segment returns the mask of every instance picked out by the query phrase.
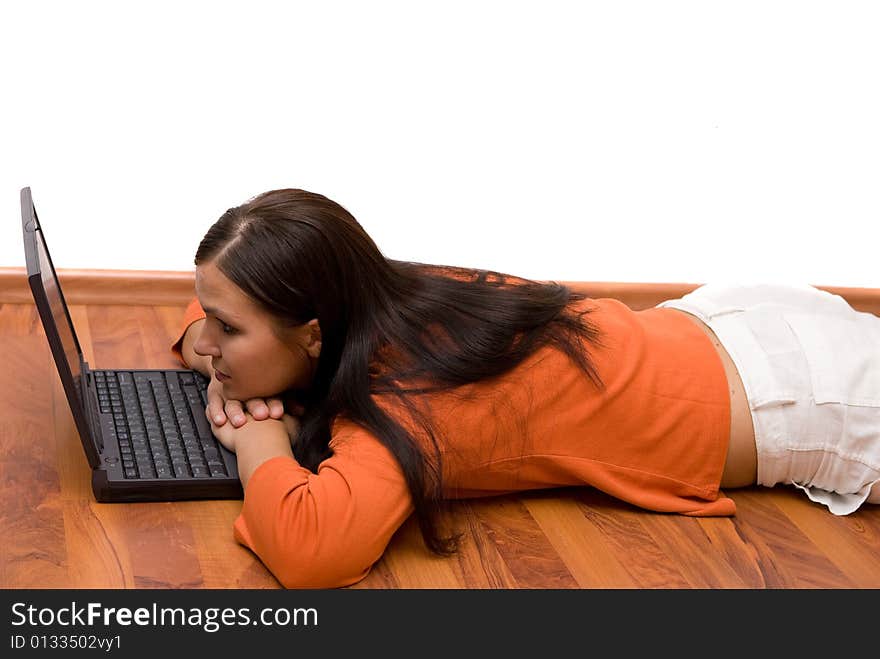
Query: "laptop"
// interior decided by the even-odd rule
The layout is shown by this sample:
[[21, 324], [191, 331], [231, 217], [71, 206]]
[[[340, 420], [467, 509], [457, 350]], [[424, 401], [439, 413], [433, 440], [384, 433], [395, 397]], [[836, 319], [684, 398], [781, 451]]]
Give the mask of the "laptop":
[[22, 224], [28, 281], [92, 475], [92, 489], [97, 502], [164, 501], [198, 499], [237, 499], [243, 497], [235, 455], [223, 447], [212, 434], [205, 413], [208, 379], [197, 371], [184, 369], [148, 370], [92, 369], [85, 360], [48, 248], [45, 235], [38, 218], [29, 186], [20, 192]]

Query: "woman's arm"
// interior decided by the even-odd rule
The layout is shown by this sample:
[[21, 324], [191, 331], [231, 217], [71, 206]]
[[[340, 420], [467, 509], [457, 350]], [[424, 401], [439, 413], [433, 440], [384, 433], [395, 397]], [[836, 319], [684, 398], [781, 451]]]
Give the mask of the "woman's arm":
[[214, 429], [225, 443], [230, 442], [238, 457], [242, 482], [246, 483], [242, 510], [234, 525], [235, 538], [254, 552], [281, 583], [287, 588], [332, 588], [350, 585], [362, 579], [381, 556], [396, 531], [412, 512], [411, 498], [402, 471], [392, 454], [368, 431], [348, 421], [334, 422], [333, 456], [323, 461], [314, 473], [301, 466], [290, 453], [288, 436], [283, 424], [274, 420], [259, 421], [250, 418], [241, 428], [233, 428], [228, 424]]
[[206, 321], [204, 317], [190, 324], [186, 329], [181, 342], [180, 348], [182, 358], [189, 368], [196, 370], [210, 378], [213, 374], [213, 369], [211, 365], [211, 358], [208, 356], [198, 355], [194, 350], [193, 346], [198, 337]]
[[171, 353], [187, 367], [199, 371], [208, 376], [213, 374], [206, 369], [210, 369], [210, 358], [199, 356], [193, 351], [193, 346], [204, 325], [206, 316], [197, 299], [193, 298], [185, 309], [181, 324], [181, 330], [171, 347]]

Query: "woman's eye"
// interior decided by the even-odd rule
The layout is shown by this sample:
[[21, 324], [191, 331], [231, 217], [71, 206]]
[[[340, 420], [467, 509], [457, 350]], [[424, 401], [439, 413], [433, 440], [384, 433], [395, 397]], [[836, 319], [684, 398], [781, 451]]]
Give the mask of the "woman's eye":
[[219, 324], [220, 324], [221, 330], [224, 334], [230, 335], [236, 333], [236, 329], [218, 320]]

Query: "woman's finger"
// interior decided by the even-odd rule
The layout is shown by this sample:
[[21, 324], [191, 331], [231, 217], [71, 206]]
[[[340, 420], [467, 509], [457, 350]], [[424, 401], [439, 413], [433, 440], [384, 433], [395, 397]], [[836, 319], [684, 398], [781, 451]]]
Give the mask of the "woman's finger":
[[241, 427], [246, 421], [243, 407], [241, 402], [236, 400], [227, 400], [225, 406], [225, 414], [231, 421], [234, 427]]
[[225, 404], [224, 399], [220, 396], [216, 390], [209, 386], [207, 393], [207, 398], [206, 415], [209, 420], [218, 426], [222, 426], [227, 421], [227, 417], [224, 410]]
[[224, 428], [225, 422], [225, 416], [224, 418], [224, 424], [215, 424], [212, 419], [209, 418], [213, 435], [225, 448], [235, 453], [234, 430], [230, 429], [228, 426]]
[[284, 414], [284, 407], [283, 403], [280, 399], [276, 398], [272, 398], [267, 401], [268, 409], [269, 416], [274, 419], [281, 419]]
[[270, 408], [262, 398], [255, 398], [247, 401], [245, 404], [247, 411], [253, 416], [255, 420], [265, 420], [270, 414]]

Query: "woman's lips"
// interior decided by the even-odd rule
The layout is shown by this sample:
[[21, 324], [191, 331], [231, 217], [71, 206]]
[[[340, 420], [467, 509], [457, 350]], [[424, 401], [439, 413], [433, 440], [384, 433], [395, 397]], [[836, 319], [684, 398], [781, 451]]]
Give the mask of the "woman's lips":
[[222, 372], [216, 369], [215, 369], [214, 373], [219, 382], [223, 382], [228, 380], [232, 378], [229, 376]]

